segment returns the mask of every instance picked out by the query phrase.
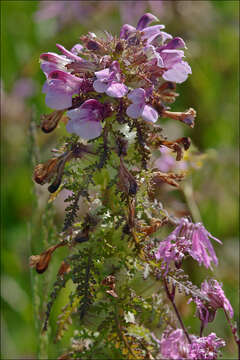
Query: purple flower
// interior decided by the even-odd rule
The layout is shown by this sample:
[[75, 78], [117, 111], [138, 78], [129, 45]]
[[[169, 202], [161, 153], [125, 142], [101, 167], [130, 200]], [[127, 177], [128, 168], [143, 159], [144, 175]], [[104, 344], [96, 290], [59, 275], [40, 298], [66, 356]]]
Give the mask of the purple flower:
[[[170, 332], [169, 331], [165, 331], [162, 336], [161, 340], [159, 340], [154, 336], [153, 335], [153, 339], [157, 342], [160, 347], [160, 351], [161, 355], [165, 359], [172, 359], [170, 360], [177, 359], [177, 360], [184, 359], [189, 359], [189, 347], [190, 347], [185, 335], [182, 329], [178, 329]], [[191, 336], [192, 339], [196, 337], [192, 336]]]
[[65, 65], [66, 65], [70, 63], [72, 61], [64, 56], [60, 55], [50, 52], [46, 53], [44, 53], [40, 55], [41, 68], [45, 75], [48, 76], [51, 72], [55, 70], [59, 70], [66, 71]]
[[226, 297], [224, 292], [221, 286], [218, 282], [217, 280], [212, 279], [208, 281], [205, 280], [202, 285], [201, 288], [202, 293], [207, 295], [210, 301], [210, 304], [213, 309], [222, 308], [228, 313], [229, 313], [230, 317], [232, 318], [234, 314], [232, 307], [229, 301]]
[[160, 148], [161, 156], [156, 160], [154, 164], [160, 171], [165, 172], [171, 171], [176, 165], [176, 161], [172, 155], [171, 156], [171, 151], [166, 147], [165, 146], [161, 146]]
[[140, 31], [142, 40], [147, 40], [148, 45], [152, 42], [158, 37], [164, 42], [167, 39], [169, 39], [173, 37], [171, 35], [160, 31], [162, 29], [166, 27], [163, 25], [161, 25], [147, 26], [154, 21], [158, 21], [157, 17], [149, 13], [145, 13], [140, 19], [138, 23], [136, 28], [128, 24], [124, 24], [121, 29], [120, 32], [120, 38], [125, 39], [127, 39], [132, 35], [138, 31]]
[[217, 337], [215, 333], [211, 333], [206, 337], [197, 337], [190, 334], [191, 344], [189, 344], [184, 333], [182, 329], [178, 329], [173, 331], [165, 331], [162, 336], [161, 340], [159, 340], [152, 334], [153, 338], [158, 344], [160, 348], [160, 352], [161, 356], [165, 359], [175, 359], [179, 360], [183, 359], [200, 360], [202, 359], [207, 360], [213, 360], [217, 359], [218, 355], [219, 348], [225, 346], [225, 341]]
[[188, 75], [192, 73], [190, 67], [188, 63], [182, 60], [184, 56], [184, 50], [177, 50], [177, 49], [186, 47], [184, 41], [180, 38], [174, 38], [165, 45], [162, 46], [157, 49], [163, 61], [164, 65], [163, 67], [167, 70], [163, 74], [163, 79], [174, 82], [178, 83], [182, 83], [187, 79]]
[[165, 269], [165, 273], [164, 276], [167, 274], [171, 260], [178, 264], [180, 264], [182, 261], [184, 257], [186, 252], [190, 249], [191, 242], [188, 240], [184, 238], [186, 237], [177, 236], [177, 228], [163, 241], [161, 241], [160, 245], [155, 255], [156, 256], [156, 260], [162, 260], [162, 269]]
[[145, 100], [146, 93], [144, 89], [142, 88], [137, 88], [132, 91], [128, 94], [128, 98], [134, 103], [127, 107], [126, 114], [130, 117], [136, 119], [141, 116], [145, 121], [151, 122], [155, 123], [158, 119], [158, 114], [156, 110], [152, 107], [148, 105], [146, 105]]
[[198, 360], [214, 360], [218, 358], [218, 351], [220, 347], [224, 347], [226, 345], [224, 340], [217, 337], [215, 333], [210, 333], [207, 337], [195, 338], [194, 340], [190, 346], [189, 353], [189, 359]]
[[198, 298], [190, 298], [189, 302], [193, 300], [197, 306], [197, 315], [202, 322], [204, 326], [209, 322], [213, 322], [217, 308], [223, 308], [226, 313], [232, 318], [234, 314], [233, 309], [228, 299], [227, 299], [221, 286], [215, 279], [211, 279], [207, 281], [206, 280], [202, 283], [201, 287], [201, 291], [202, 295], [208, 298], [208, 306], [204, 304], [202, 300]]
[[186, 218], [182, 218], [176, 228], [166, 239], [161, 242], [159, 247], [155, 255], [157, 260], [163, 260], [163, 267], [166, 267], [166, 273], [168, 270], [169, 265], [172, 260], [178, 263], [184, 256], [188, 254], [198, 261], [201, 266], [202, 264], [207, 268], [211, 268], [211, 260], [215, 265], [219, 264], [212, 245], [209, 239], [209, 237], [220, 243], [221, 241], [212, 236], [204, 227], [200, 222], [196, 224], [192, 223]]
[[109, 96], [117, 98], [120, 98], [126, 95], [128, 91], [128, 88], [122, 82], [119, 63], [116, 61], [114, 61], [109, 68], [104, 69], [95, 73], [97, 80], [94, 81], [93, 86], [95, 90], [99, 93], [104, 93], [104, 92]]
[[164, 65], [163, 60], [153, 45], [147, 45], [147, 46], [143, 48], [143, 52], [147, 57], [148, 60], [155, 65], [160, 66], [158, 67], [163, 67]]
[[43, 93], [46, 93], [46, 105], [53, 109], [60, 110], [68, 108], [72, 106], [72, 95], [79, 93], [81, 84], [82, 84], [83, 80], [75, 76], [60, 70], [55, 70], [50, 73], [43, 87]]
[[104, 105], [94, 99], [91, 99], [86, 101], [78, 108], [68, 111], [67, 114], [70, 119], [67, 124], [66, 128], [69, 133], [74, 133], [86, 140], [93, 139], [97, 137], [101, 134], [102, 129], [101, 120], [103, 120], [104, 114]]

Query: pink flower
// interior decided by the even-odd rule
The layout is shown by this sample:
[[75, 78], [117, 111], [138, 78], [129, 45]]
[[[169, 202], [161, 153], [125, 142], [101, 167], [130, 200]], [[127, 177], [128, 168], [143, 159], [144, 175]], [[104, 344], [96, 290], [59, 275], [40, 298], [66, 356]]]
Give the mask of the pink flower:
[[162, 336], [161, 340], [159, 340], [152, 334], [153, 338], [158, 344], [160, 348], [160, 352], [161, 356], [165, 359], [178, 360], [184, 359], [195, 360], [213, 360], [217, 359], [218, 355], [219, 348], [225, 346], [225, 341], [217, 337], [215, 333], [211, 333], [206, 337], [197, 337], [190, 334], [191, 344], [189, 344], [184, 333], [182, 329], [178, 329], [173, 331], [165, 331]]
[[195, 338], [191, 345], [190, 344], [189, 355], [189, 359], [200, 360], [202, 359], [207, 360], [214, 360], [218, 358], [218, 351], [220, 347], [224, 347], [226, 345], [224, 340], [217, 337], [215, 333], [210, 333], [207, 337]]
[[163, 61], [164, 65], [163, 67], [167, 70], [163, 74], [163, 79], [174, 82], [178, 83], [182, 83], [187, 79], [188, 75], [192, 73], [190, 67], [188, 63], [182, 60], [184, 56], [184, 50], [177, 50], [177, 49], [186, 47], [184, 41], [178, 37], [173, 39], [166, 44], [158, 48], [157, 49]]
[[128, 94], [128, 98], [134, 103], [127, 107], [126, 114], [130, 117], [136, 119], [141, 116], [145, 121], [151, 122], [155, 123], [158, 119], [158, 114], [156, 110], [152, 107], [148, 105], [145, 104], [145, 99], [146, 93], [144, 89], [142, 88], [137, 88], [132, 91]]
[[182, 218], [179, 223], [175, 230], [164, 240], [160, 244], [158, 250], [155, 255], [157, 260], [162, 260], [164, 268], [166, 264], [166, 271], [168, 271], [168, 267], [171, 260], [178, 262], [186, 255], [188, 254], [198, 261], [201, 266], [202, 264], [207, 268], [211, 268], [211, 260], [215, 265], [219, 264], [212, 245], [209, 239], [209, 237], [220, 243], [222, 243], [210, 234], [204, 227], [200, 222], [196, 224], [192, 223], [186, 218]]
[[[189, 359], [189, 347], [190, 347], [185, 335], [182, 329], [178, 329], [170, 332], [169, 331], [165, 331], [162, 336], [161, 340], [158, 340], [153, 334], [153, 339], [159, 344], [161, 356], [165, 359], [172, 359], [170, 360], [178, 359], [176, 360], [185, 359]], [[191, 336], [192, 339], [196, 337], [192, 336]]]
[[161, 146], [160, 148], [161, 156], [157, 159], [156, 160], [154, 164], [159, 170], [163, 172], [167, 172], [173, 170], [177, 163], [173, 156], [172, 157], [170, 149], [165, 146]]
[[128, 91], [128, 88], [122, 82], [119, 63], [116, 61], [114, 61], [109, 68], [104, 69], [100, 71], [95, 72], [95, 74], [97, 78], [98, 79], [94, 81], [93, 86], [95, 90], [99, 93], [104, 93], [104, 92], [109, 96], [117, 98], [120, 98], [126, 95]]
[[42, 89], [43, 93], [46, 93], [46, 105], [53, 109], [60, 110], [68, 108], [72, 106], [72, 95], [79, 93], [81, 84], [82, 84], [83, 80], [75, 76], [63, 71], [59, 70], [55, 70], [50, 73]]
[[201, 291], [202, 295], [208, 298], [208, 305], [204, 304], [202, 300], [198, 298], [190, 298], [189, 302], [193, 300], [197, 306], [197, 315], [202, 322], [204, 326], [209, 322], [213, 322], [217, 308], [223, 308], [226, 313], [232, 318], [234, 314], [233, 309], [228, 299], [227, 299], [221, 286], [215, 279], [209, 279], [211, 280], [206, 280], [202, 283], [201, 287]]
[[183, 237], [178, 236], [178, 238], [173, 232], [163, 241], [161, 241], [158, 250], [155, 255], [156, 256], [156, 260], [162, 260], [162, 269], [165, 269], [165, 275], [167, 274], [171, 261], [173, 261], [179, 265], [182, 261], [185, 255], [186, 251], [190, 248], [191, 242]]
[[120, 38], [125, 39], [127, 39], [138, 31], [140, 31], [142, 40], [147, 40], [148, 45], [158, 37], [162, 39], [172, 38], [172, 36], [166, 33], [159, 31], [164, 28], [166, 27], [163, 25], [161, 25], [147, 26], [154, 21], [159, 21], [157, 17], [156, 17], [150, 13], [145, 13], [140, 19], [138, 23], [136, 28], [128, 24], [124, 24], [121, 29], [120, 34]]
[[101, 134], [102, 129], [101, 120], [103, 120], [104, 114], [104, 105], [94, 99], [91, 99], [86, 101], [78, 108], [68, 111], [67, 114], [70, 118], [66, 126], [67, 131], [70, 133], [74, 133], [86, 140], [93, 139], [97, 137]]
[[222, 308], [227, 312], [228, 312], [231, 318], [232, 318], [234, 314], [233, 311], [232, 307], [229, 301], [226, 297], [224, 292], [221, 286], [218, 282], [217, 280], [212, 279], [208, 281], [205, 280], [202, 284], [201, 289], [202, 293], [207, 295], [210, 300], [210, 304], [213, 309]]

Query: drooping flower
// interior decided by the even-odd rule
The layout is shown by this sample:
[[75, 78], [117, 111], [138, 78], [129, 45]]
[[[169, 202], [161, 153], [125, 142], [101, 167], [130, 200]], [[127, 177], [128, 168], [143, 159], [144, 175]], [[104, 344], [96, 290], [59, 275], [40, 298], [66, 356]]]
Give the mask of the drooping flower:
[[211, 333], [206, 337], [195, 338], [191, 345], [190, 346], [188, 358], [190, 359], [197, 360], [214, 360], [218, 358], [218, 356], [219, 348], [223, 347], [226, 345], [224, 340], [217, 337], [215, 333]]
[[83, 103], [80, 107], [66, 112], [70, 119], [67, 124], [66, 128], [69, 133], [74, 133], [87, 140], [97, 138], [101, 133], [102, 129], [101, 120], [103, 120], [104, 114], [104, 105], [94, 99], [89, 99]]
[[201, 291], [202, 295], [207, 297], [209, 301], [206, 305], [201, 299], [197, 298], [192, 298], [188, 301], [194, 301], [197, 307], [197, 315], [201, 321], [204, 327], [210, 322], [214, 321], [216, 310], [222, 307], [227, 314], [232, 318], [234, 314], [233, 309], [222, 288], [218, 281], [213, 279], [209, 279], [211, 280], [206, 280], [202, 283], [201, 287]]
[[202, 283], [201, 290], [202, 293], [207, 295], [210, 300], [210, 304], [213, 309], [222, 308], [228, 313], [232, 319], [234, 313], [231, 305], [229, 301], [226, 297], [224, 292], [221, 286], [218, 282], [217, 280], [212, 279], [208, 281], [206, 280]]
[[155, 255], [157, 260], [163, 260], [163, 267], [166, 267], [166, 271], [168, 271], [168, 266], [172, 260], [178, 263], [184, 256], [188, 254], [198, 261], [201, 266], [202, 264], [207, 268], [211, 268], [211, 261], [217, 266], [218, 262], [215, 252], [211, 243], [209, 237], [220, 243], [222, 242], [211, 235], [204, 227], [201, 223], [191, 223], [187, 218], [182, 218], [176, 228], [165, 240], [161, 241], [160, 245]]
[[143, 120], [150, 122], [156, 122], [158, 118], [158, 114], [156, 110], [152, 107], [148, 105], [146, 105], [145, 101], [146, 91], [142, 88], [137, 88], [132, 91], [128, 94], [128, 98], [132, 101], [133, 105], [132, 103], [127, 109], [126, 112], [129, 117], [136, 119], [141, 116]]
[[128, 91], [128, 87], [122, 83], [122, 78], [121, 76], [119, 62], [115, 61], [111, 64], [110, 68], [106, 68], [102, 70], [95, 72], [95, 74], [97, 78], [98, 79], [94, 81], [93, 86], [95, 90], [99, 93], [104, 93], [104, 92], [111, 97], [120, 98], [126, 95]]

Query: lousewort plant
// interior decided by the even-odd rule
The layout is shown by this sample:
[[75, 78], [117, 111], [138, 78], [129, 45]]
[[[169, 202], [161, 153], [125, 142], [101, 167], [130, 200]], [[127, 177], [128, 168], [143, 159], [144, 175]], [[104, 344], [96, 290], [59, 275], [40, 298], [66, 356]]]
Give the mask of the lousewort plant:
[[[185, 41], [179, 37], [173, 37], [164, 31], [164, 25], [154, 24], [159, 20], [148, 12], [141, 17], [136, 27], [128, 24], [123, 25], [118, 37], [105, 32], [101, 38], [92, 33], [81, 37], [81, 44], [76, 44], [70, 51], [57, 43], [59, 53], [47, 52], [40, 55], [41, 68], [47, 78], [43, 87], [46, 103], [54, 111], [42, 117], [41, 129], [46, 133], [51, 133], [63, 120], [68, 134], [55, 151], [56, 155], [44, 163], [37, 164], [34, 171], [34, 181], [40, 185], [47, 184], [52, 198], [56, 198], [63, 190], [68, 193], [65, 220], [57, 242], [44, 250], [40, 255], [31, 255], [30, 264], [40, 274], [45, 275], [58, 248], [65, 247], [69, 249], [69, 253], [59, 266], [57, 277], [46, 308], [42, 326], [42, 333], [47, 332], [51, 310], [55, 300], [67, 283], [71, 282], [69, 300], [57, 320], [56, 341], [60, 341], [72, 320], [75, 331], [68, 348], [58, 359], [217, 359], [225, 341], [212, 332], [208, 335], [203, 333], [209, 322], [213, 322], [217, 310], [222, 308], [238, 345], [239, 341], [235, 325], [231, 321], [233, 310], [217, 280], [206, 280], [200, 288], [193, 284], [181, 266], [187, 257], [192, 257], [196, 264], [211, 269], [219, 264], [213, 245], [221, 246], [221, 241], [212, 236], [201, 223], [195, 223], [188, 217], [177, 218], [166, 211], [159, 195], [158, 188], [171, 187], [177, 189], [186, 174], [186, 160], [182, 171], [180, 166], [174, 170], [172, 152], [179, 164], [192, 143], [189, 138], [168, 139], [159, 125], [161, 118], [167, 118], [193, 128], [196, 114], [193, 108], [180, 112], [170, 112], [170, 106], [177, 96], [176, 84], [184, 82], [191, 74], [191, 68], [184, 58]], [[195, 303], [200, 329], [198, 334], [190, 334], [184, 323], [175, 301], [177, 291], [183, 293]], [[157, 149], [164, 154], [160, 162], [153, 157]], [[167, 237], [160, 235], [164, 226], [169, 233]]]

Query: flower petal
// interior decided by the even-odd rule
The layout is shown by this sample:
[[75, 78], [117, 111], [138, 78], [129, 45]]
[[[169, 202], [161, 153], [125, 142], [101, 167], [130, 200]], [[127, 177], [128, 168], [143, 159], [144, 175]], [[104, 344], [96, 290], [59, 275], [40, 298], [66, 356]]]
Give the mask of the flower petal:
[[93, 87], [95, 91], [99, 93], [103, 93], [107, 90], [108, 86], [108, 82], [107, 84], [99, 80], [95, 80], [93, 84]]
[[109, 85], [106, 91], [106, 94], [109, 96], [117, 98], [120, 98], [126, 95], [128, 91], [128, 87], [121, 83], [112, 82], [110, 86]]
[[98, 80], [105, 81], [103, 80], [108, 80], [110, 75], [110, 71], [109, 68], [108, 68], [95, 72], [95, 74]]
[[149, 24], [154, 21], [159, 21], [157, 17], [150, 13], [147, 13], [143, 15], [138, 22], [136, 29], [138, 30], [142, 30], [143, 29]]
[[135, 31], [136, 31], [136, 28], [128, 24], [124, 24], [121, 29], [120, 32], [120, 39], [126, 39], [130, 36], [129, 35]]
[[169, 70], [165, 71], [162, 77], [167, 81], [176, 82], [176, 83], [180, 83], [184, 82], [187, 78], [189, 73], [190, 75], [191, 73], [191, 69], [188, 63], [184, 61], [181, 62], [176, 64]]
[[145, 100], [145, 90], [142, 88], [137, 88], [135, 89], [128, 94], [128, 100], [129, 98], [132, 102], [137, 104], [140, 103], [144, 104]]
[[68, 108], [72, 106], [72, 97], [71, 93], [70, 95], [65, 93], [50, 91], [46, 94], [46, 96], [45, 101], [47, 106], [54, 109], [59, 110], [67, 109]]
[[131, 104], [126, 110], [126, 114], [130, 117], [134, 119], [136, 119], [141, 116], [142, 111], [144, 106], [144, 103], [143, 105], [140, 103], [134, 103], [136, 104]]
[[83, 138], [84, 139], [88, 140], [93, 139], [101, 135], [102, 130], [102, 126], [100, 121], [75, 121], [71, 120], [67, 123], [66, 128], [66, 130], [70, 133], [74, 133]]
[[144, 120], [146, 121], [155, 123], [158, 119], [158, 112], [153, 108], [151, 106], [145, 105], [142, 113], [141, 116], [143, 119]]

